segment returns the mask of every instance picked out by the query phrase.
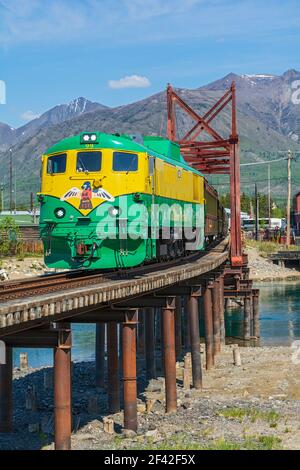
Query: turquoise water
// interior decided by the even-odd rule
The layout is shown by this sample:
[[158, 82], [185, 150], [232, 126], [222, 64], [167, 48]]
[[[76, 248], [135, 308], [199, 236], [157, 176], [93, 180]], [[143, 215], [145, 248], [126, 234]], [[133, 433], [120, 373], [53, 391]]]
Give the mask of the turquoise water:
[[[260, 288], [260, 316], [261, 338], [260, 345], [276, 346], [277, 345], [290, 345], [295, 340], [300, 339], [300, 283], [261, 283], [255, 287]], [[226, 313], [226, 331], [229, 336], [238, 337], [242, 337], [242, 330], [243, 310], [239, 308], [237, 309], [229, 309]]]
[[[72, 352], [72, 361], [89, 361], [94, 359], [95, 345], [95, 326], [92, 324], [74, 324], [72, 327], [72, 339], [73, 343]], [[43, 366], [52, 365], [53, 363], [53, 349], [38, 349], [14, 348], [14, 366], [19, 367], [19, 356], [20, 352], [28, 352], [28, 358], [29, 366], [35, 368]]]
[[[260, 291], [261, 345], [289, 345], [295, 340], [300, 339], [300, 283], [270, 283], [266, 284], [258, 284]], [[73, 336], [73, 340], [72, 357], [73, 361], [94, 360], [95, 336], [95, 329], [94, 325], [86, 324], [76, 324], [72, 326]], [[53, 353], [51, 349], [22, 349], [14, 349], [14, 360], [15, 366], [19, 366], [19, 352], [28, 352], [29, 364], [32, 367], [39, 367], [53, 364]], [[226, 330], [228, 336], [238, 337], [242, 337], [242, 328], [243, 312], [241, 308], [229, 309], [226, 313]]]

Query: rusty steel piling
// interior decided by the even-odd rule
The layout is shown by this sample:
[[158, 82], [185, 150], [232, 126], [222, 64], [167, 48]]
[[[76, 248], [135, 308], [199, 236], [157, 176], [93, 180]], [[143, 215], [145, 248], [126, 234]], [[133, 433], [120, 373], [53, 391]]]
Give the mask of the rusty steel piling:
[[13, 431], [13, 410], [12, 387], [12, 372], [13, 368], [12, 363], [12, 348], [6, 345], [6, 353], [5, 364], [0, 364], [0, 433], [9, 433]]
[[243, 335], [245, 341], [250, 340], [251, 317], [251, 297], [249, 296], [245, 296], [244, 301], [244, 312], [243, 331]]
[[182, 355], [182, 323], [181, 319], [182, 311], [182, 297], [180, 296], [176, 296], [176, 300], [175, 319], [175, 339], [176, 359], [179, 361]]
[[220, 298], [220, 336], [221, 344], [225, 344], [225, 339], [226, 335], [225, 328], [225, 308], [224, 289], [224, 275], [221, 275], [219, 278]]
[[123, 352], [122, 356], [123, 360], [123, 373], [124, 395], [124, 428], [137, 432], [137, 388], [136, 365], [136, 334], [138, 315], [137, 311], [135, 311], [126, 315], [126, 320], [123, 324], [122, 329], [122, 342]]
[[221, 348], [221, 344], [220, 323], [220, 289], [219, 280], [217, 279], [214, 283], [212, 290], [212, 303], [213, 319], [213, 323], [214, 355], [215, 355], [220, 352]]
[[165, 380], [166, 408], [166, 413], [176, 412], [177, 408], [176, 372], [176, 364], [175, 341], [175, 298], [169, 298], [167, 301], [167, 306], [162, 309], [162, 315], [164, 354]]
[[142, 357], [145, 353], [145, 312], [143, 308], [139, 308], [138, 319], [138, 326], [137, 330], [138, 342], [138, 352]]
[[164, 375], [165, 371], [165, 360], [164, 343], [164, 339], [163, 320], [163, 315], [162, 308], [159, 308], [158, 311], [160, 318], [160, 346], [161, 360], [160, 364], [161, 368], [161, 372], [162, 376]]
[[253, 335], [257, 338], [261, 337], [260, 336], [260, 329], [259, 310], [259, 290], [257, 289], [253, 289], [253, 305], [252, 303], [253, 309]]
[[183, 298], [183, 305], [184, 317], [183, 315], [184, 321], [184, 347], [185, 351], [189, 351], [190, 349], [191, 344], [190, 339], [190, 333], [189, 320], [189, 316], [187, 310], [187, 299], [185, 295]]
[[68, 324], [61, 324], [59, 327], [59, 333], [62, 337], [60, 346], [54, 348], [54, 417], [55, 439], [55, 450], [71, 450], [71, 432], [72, 422], [71, 399], [71, 331]]
[[107, 325], [107, 347], [108, 359], [107, 363], [108, 385], [108, 407], [110, 413], [115, 413], [120, 411], [120, 395], [119, 372], [119, 366], [118, 343], [118, 337], [117, 322], [110, 321]]
[[104, 388], [105, 366], [105, 337], [106, 323], [96, 323], [96, 350], [95, 354], [96, 372], [96, 388]]
[[192, 372], [193, 384], [194, 389], [202, 389], [202, 372], [201, 365], [200, 342], [199, 322], [198, 303], [198, 298], [200, 294], [199, 289], [192, 289], [191, 295], [187, 297], [187, 308], [189, 319], [191, 349]]
[[155, 351], [154, 321], [155, 318], [154, 313], [154, 309], [151, 307], [145, 309], [145, 336], [146, 358], [146, 376], [147, 380], [151, 380], [151, 379], [156, 377]]
[[206, 368], [207, 370], [211, 369], [214, 365], [214, 358], [213, 335], [213, 330], [212, 307], [212, 286], [208, 285], [204, 291], [203, 300], [204, 317], [205, 333], [205, 341], [206, 363]]

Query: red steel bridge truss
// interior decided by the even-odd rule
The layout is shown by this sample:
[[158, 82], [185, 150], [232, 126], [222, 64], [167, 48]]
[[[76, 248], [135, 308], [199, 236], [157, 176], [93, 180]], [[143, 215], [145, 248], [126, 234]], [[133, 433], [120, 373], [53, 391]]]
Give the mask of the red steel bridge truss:
[[[174, 90], [170, 84], [167, 88], [167, 111], [168, 115], [167, 126], [167, 135], [170, 140], [175, 141], [180, 145], [181, 152], [187, 162], [204, 174], [228, 174], [230, 178], [230, 198], [231, 220], [231, 265], [238, 267], [243, 266], [240, 217], [240, 171], [239, 140], [237, 128], [236, 89], [234, 81], [231, 86], [219, 100], [202, 116], [188, 105]], [[218, 115], [225, 109], [223, 108], [230, 108], [231, 114], [231, 128], [227, 137], [222, 137], [213, 127], [213, 122]], [[187, 115], [191, 118], [194, 124], [185, 134], [182, 138], [179, 138], [176, 122], [176, 105]]]

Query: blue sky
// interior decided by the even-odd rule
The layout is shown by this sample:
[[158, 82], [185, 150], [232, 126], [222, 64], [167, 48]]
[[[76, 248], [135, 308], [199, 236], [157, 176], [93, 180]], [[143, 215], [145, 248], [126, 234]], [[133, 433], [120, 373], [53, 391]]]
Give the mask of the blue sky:
[[0, 79], [6, 82], [6, 105], [0, 104], [0, 122], [5, 122], [15, 127], [25, 124], [27, 120], [60, 103], [65, 103], [78, 96], [84, 96], [92, 100], [111, 106], [117, 106], [141, 99], [165, 88], [167, 81], [178, 87], [194, 88], [214, 80], [230, 72], [241, 73], [263, 73], [280, 74], [290, 68], [300, 69], [300, 4], [299, 0], [171, 0], [0, 0]]

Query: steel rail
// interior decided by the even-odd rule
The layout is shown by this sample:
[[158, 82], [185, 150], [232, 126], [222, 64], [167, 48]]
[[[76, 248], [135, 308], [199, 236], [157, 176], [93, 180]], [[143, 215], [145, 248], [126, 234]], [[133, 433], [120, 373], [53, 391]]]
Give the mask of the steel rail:
[[158, 263], [133, 269], [122, 278], [120, 278], [120, 273], [111, 273], [111, 278], [94, 279], [88, 284], [81, 283], [76, 285], [69, 284], [63, 287], [59, 285], [52, 287], [50, 292], [43, 292], [39, 286], [37, 290], [38, 294], [31, 292], [14, 293], [22, 297], [5, 300], [0, 297], [0, 337], [15, 331], [21, 331], [51, 321], [57, 321], [72, 317], [91, 310], [97, 310], [101, 316], [101, 308], [110, 305], [114, 305], [128, 299], [139, 297], [166, 287], [178, 284], [206, 274], [222, 265], [229, 257], [229, 247], [227, 238], [209, 251], [191, 255], [185, 259], [180, 259], [173, 262]]
[[146, 274], [150, 272], [156, 272], [166, 266], [168, 267], [175, 266], [183, 262], [187, 262], [195, 260], [205, 255], [208, 251], [202, 251], [174, 259], [153, 264], [147, 264], [140, 266], [123, 270], [109, 270], [103, 271], [99, 270], [89, 271], [71, 271], [55, 274], [48, 274], [28, 279], [24, 279], [13, 281], [4, 281], [0, 286], [0, 302], [3, 301], [16, 299], [49, 293], [64, 289], [88, 286], [120, 278], [126, 278], [132, 275], [142, 274]]

